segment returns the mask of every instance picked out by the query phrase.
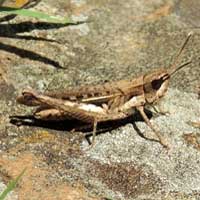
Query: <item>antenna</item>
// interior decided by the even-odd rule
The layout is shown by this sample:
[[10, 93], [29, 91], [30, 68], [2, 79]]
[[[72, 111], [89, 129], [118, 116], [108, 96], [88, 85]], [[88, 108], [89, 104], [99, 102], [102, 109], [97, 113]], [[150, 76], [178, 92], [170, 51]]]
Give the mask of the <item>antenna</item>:
[[169, 71], [167, 72], [171, 75], [173, 74], [180, 69], [187, 65], [191, 63], [193, 61], [190, 61], [178, 67], [176, 67], [177, 64], [183, 54], [183, 51], [188, 43], [189, 40], [193, 34], [193, 32], [190, 32], [187, 37], [185, 41], [179, 51], [174, 61], [170, 67], [169, 66]]

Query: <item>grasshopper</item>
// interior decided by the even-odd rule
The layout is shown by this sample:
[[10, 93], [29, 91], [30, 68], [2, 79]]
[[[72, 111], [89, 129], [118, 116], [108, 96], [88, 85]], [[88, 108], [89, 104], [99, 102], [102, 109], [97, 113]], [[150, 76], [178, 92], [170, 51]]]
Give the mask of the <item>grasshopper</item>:
[[191, 63], [190, 61], [177, 67], [177, 63], [183, 53], [183, 51], [193, 33], [190, 33], [180, 49], [171, 67], [159, 69], [155, 71], [130, 80], [122, 80], [115, 82], [106, 83], [101, 85], [88, 85], [69, 89], [59, 92], [49, 92], [42, 94], [28, 88], [23, 91], [21, 96], [17, 97], [17, 101], [21, 104], [24, 104], [28, 106], [36, 106], [38, 107], [33, 116], [38, 119], [47, 120], [76, 119], [94, 126], [93, 127], [93, 132], [92, 145], [94, 142], [98, 122], [102, 122], [123, 119], [128, 117], [138, 110], [145, 122], [157, 136], [157, 141], [165, 147], [168, 147], [168, 144], [160, 133], [152, 124], [144, 111], [145, 106], [150, 104], [151, 105], [155, 103], [166, 94], [168, 87], [170, 77], [182, 68]]

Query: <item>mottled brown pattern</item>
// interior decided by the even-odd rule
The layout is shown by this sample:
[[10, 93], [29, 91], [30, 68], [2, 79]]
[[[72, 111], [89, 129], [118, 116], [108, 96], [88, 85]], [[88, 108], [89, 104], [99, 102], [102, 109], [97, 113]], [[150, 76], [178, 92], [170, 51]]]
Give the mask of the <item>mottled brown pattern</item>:
[[159, 142], [165, 147], [170, 148], [168, 144], [159, 132], [154, 127], [144, 111], [145, 103], [152, 104], [156, 102], [165, 95], [168, 87], [170, 76], [185, 66], [191, 63], [191, 61], [179, 66], [177, 64], [182, 54], [184, 49], [192, 34], [190, 33], [180, 49], [174, 61], [168, 69], [160, 69], [158, 70], [131, 80], [123, 80], [116, 82], [106, 83], [102, 85], [93, 85], [78, 87], [60, 92], [40, 94], [30, 89], [25, 90], [19, 98], [18, 96], [18, 102], [30, 106], [47, 106], [48, 108], [35, 113], [35, 117], [37, 118], [46, 120], [56, 118], [64, 118], [68, 119], [70, 118], [93, 124], [93, 136], [95, 136], [97, 123], [100, 122], [123, 119], [133, 114], [133, 110], [137, 109], [147, 125], [150, 127], [157, 137]]
[[[143, 75], [137, 79], [129, 80], [123, 80], [116, 82], [106, 83], [102, 85], [95, 85], [93, 86], [91, 85], [72, 88], [63, 91], [53, 92], [48, 92], [44, 94], [51, 97], [62, 99], [87, 103], [92, 103], [96, 105], [99, 105], [103, 103], [107, 103], [109, 102], [110, 106], [114, 100], [116, 102], [116, 106], [114, 103], [111, 107], [113, 108], [117, 106], [123, 104], [125, 99], [127, 102], [131, 96], [140, 95], [141, 93]], [[124, 100], [123, 100], [122, 96], [126, 96], [126, 94], [129, 98], [124, 98]], [[117, 98], [118, 100], [115, 99]], [[117, 101], [119, 100], [120, 102]]]
[[91, 176], [91, 177], [100, 179], [102, 183], [106, 185], [109, 189], [113, 191], [113, 190], [124, 194], [126, 198], [129, 198], [134, 199], [141, 194], [151, 194], [151, 193], [156, 191], [160, 188], [162, 187], [162, 183], [156, 175], [152, 173], [148, 174], [145, 171], [142, 166], [137, 166], [133, 163], [116, 163], [108, 164], [100, 163], [96, 161], [92, 161], [94, 162], [91, 162], [91, 166], [88, 172]]

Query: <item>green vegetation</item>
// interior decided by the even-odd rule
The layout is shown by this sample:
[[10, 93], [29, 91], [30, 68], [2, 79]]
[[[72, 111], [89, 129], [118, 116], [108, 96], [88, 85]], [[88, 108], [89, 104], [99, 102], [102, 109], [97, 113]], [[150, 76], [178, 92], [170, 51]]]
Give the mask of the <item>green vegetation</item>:
[[49, 22], [57, 23], [61, 23], [65, 24], [72, 23], [72, 21], [68, 18], [62, 18], [58, 16], [54, 16], [46, 14], [42, 12], [29, 10], [27, 9], [16, 8], [6, 7], [0, 7], [0, 13], [10, 14], [14, 14], [28, 17], [32, 17], [37, 18], [41, 20], [45, 20]]
[[4, 200], [9, 193], [15, 188], [18, 182], [21, 178], [25, 172], [26, 170], [26, 168], [16, 177], [17, 178], [9, 182], [8, 186], [6, 188], [0, 195], [0, 200]]
[[[55, 16], [49, 15], [45, 13], [37, 11], [33, 11], [28, 9], [12, 7], [5, 7], [1, 5], [7, 0], [0, 0], [0, 13], [7, 14], [11, 14], [24, 16], [29, 17], [37, 18], [41, 20], [46, 20], [47, 22], [58, 23], [66, 24], [73, 23], [71, 19], [67, 18], [68, 17], [64, 18], [59, 16]], [[26, 1], [15, 0], [16, 3], [14, 4], [19, 5], [23, 5]]]

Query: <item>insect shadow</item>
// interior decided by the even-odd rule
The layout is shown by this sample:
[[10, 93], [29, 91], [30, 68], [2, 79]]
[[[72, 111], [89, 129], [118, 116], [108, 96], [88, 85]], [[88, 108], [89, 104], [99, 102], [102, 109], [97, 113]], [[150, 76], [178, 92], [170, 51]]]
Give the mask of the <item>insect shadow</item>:
[[[71, 120], [51, 121], [46, 121], [38, 119], [37, 119], [32, 115], [15, 116], [17, 115], [13, 116], [10, 116], [10, 123], [17, 126], [28, 126], [46, 128], [59, 131], [81, 131], [85, 135], [86, 139], [90, 137], [92, 135], [93, 125], [82, 122], [78, 120]], [[102, 122], [98, 123], [96, 135], [104, 133], [108, 131], [114, 130], [128, 123], [131, 123], [136, 132], [142, 137], [145, 138], [139, 129], [136, 124], [136, 122], [141, 121], [143, 121], [143, 119], [138, 111], [137, 110], [134, 114], [124, 119]], [[150, 110], [145, 109], [145, 113], [146, 113], [149, 119], [152, 118], [153, 114]]]

